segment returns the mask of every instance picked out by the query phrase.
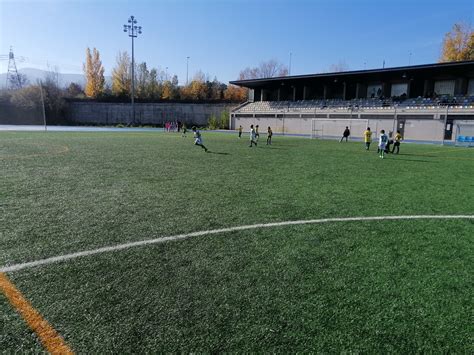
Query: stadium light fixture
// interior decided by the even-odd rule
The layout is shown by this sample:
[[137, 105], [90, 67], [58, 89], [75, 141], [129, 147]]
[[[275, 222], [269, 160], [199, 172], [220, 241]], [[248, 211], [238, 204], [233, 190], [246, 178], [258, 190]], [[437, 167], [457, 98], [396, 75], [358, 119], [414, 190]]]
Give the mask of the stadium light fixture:
[[132, 116], [132, 124], [136, 123], [135, 122], [135, 118], [134, 95], [134, 78], [135, 80], [134, 73], [134, 40], [138, 35], [142, 33], [142, 26], [137, 26], [137, 22], [136, 18], [132, 15], [128, 20], [128, 24], [123, 25], [123, 31], [128, 32], [128, 36], [131, 37], [132, 43], [132, 58], [131, 71], [132, 77], [131, 84], [131, 94]]

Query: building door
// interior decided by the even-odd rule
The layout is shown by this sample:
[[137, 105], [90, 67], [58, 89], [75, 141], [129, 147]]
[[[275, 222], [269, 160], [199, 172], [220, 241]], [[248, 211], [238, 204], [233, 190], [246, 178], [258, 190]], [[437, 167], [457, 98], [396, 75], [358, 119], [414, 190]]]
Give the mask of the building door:
[[405, 120], [406, 119], [398, 119], [397, 122], [397, 126], [396, 131], [399, 131], [403, 138], [404, 136]]
[[444, 140], [452, 140], [453, 126], [453, 119], [449, 119], [449, 117], [446, 121], [446, 124], [444, 134]]

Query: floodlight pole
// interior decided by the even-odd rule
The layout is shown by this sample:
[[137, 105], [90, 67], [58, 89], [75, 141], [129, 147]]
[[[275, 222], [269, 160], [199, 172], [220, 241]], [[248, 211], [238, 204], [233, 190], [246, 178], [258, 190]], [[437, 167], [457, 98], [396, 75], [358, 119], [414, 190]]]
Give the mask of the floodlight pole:
[[43, 94], [42, 81], [38, 81], [39, 87], [40, 88], [40, 92], [42, 104], [43, 121], [45, 133], [47, 131], [47, 127], [45, 111], [44, 99]]
[[132, 38], [132, 52], [131, 75], [131, 95], [132, 117], [132, 124], [136, 123], [135, 122], [135, 118], [134, 95], [134, 78], [135, 80], [134, 73], [134, 40], [138, 35], [142, 33], [142, 27], [136, 25], [137, 21], [133, 15], [128, 19], [128, 25], [123, 25], [123, 31], [128, 32], [128, 36]]
[[188, 75], [189, 61], [190, 57], [188, 55], [187, 58], [187, 64], [186, 79], [186, 85], [188, 85]]

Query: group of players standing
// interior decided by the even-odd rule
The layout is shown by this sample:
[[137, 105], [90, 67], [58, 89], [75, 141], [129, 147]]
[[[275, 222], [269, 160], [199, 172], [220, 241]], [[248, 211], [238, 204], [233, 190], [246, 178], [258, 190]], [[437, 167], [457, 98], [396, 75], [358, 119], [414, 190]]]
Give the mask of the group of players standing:
[[[253, 123], [250, 127], [250, 143], [249, 147], [253, 147], [253, 145], [257, 146], [260, 134], [259, 133], [259, 125], [255, 125], [255, 129]], [[267, 130], [267, 138], [266, 145], [270, 145], [272, 144], [272, 140], [273, 132], [270, 126], [269, 126]], [[241, 138], [243, 129], [241, 125], [240, 124], [238, 131], [238, 135], [239, 139]]]
[[[383, 159], [385, 154], [385, 153], [399, 154], [400, 144], [402, 136], [399, 130], [394, 136], [394, 140], [390, 140], [388, 136], [383, 129], [380, 132], [378, 143], [378, 149], [379, 157]], [[364, 141], [366, 146], [366, 150], [369, 150], [370, 148], [372, 133], [369, 126], [364, 133]], [[393, 144], [392, 150], [390, 152], [390, 145]], [[396, 149], [396, 153], [395, 152]]]
[[[379, 153], [379, 157], [383, 159], [385, 154], [386, 153], [399, 154], [399, 149], [402, 138], [400, 131], [397, 131], [396, 135], [394, 136], [394, 140], [390, 140], [388, 136], [385, 132], [385, 130], [381, 130], [379, 136], [377, 153]], [[369, 126], [364, 132], [364, 139], [366, 150], [369, 151], [372, 140], [372, 132]], [[347, 125], [340, 140], [341, 143], [345, 138], [346, 142], [347, 142], [350, 135], [350, 131]], [[393, 144], [392, 150], [390, 152], [390, 145]], [[394, 152], [396, 148], [396, 153]]]
[[[400, 131], [396, 133], [393, 140], [389, 140], [388, 135], [384, 132], [386, 131], [381, 129], [378, 142], [378, 149], [379, 157], [383, 159], [386, 152], [387, 153], [398, 154], [400, 145], [402, 138]], [[253, 123], [250, 127], [250, 143], [249, 147], [257, 146], [260, 134], [259, 133], [259, 124], [254, 127]], [[195, 141], [194, 144], [199, 146], [207, 152], [209, 150], [204, 146], [201, 133], [194, 125], [192, 129]], [[372, 140], [372, 132], [368, 126], [364, 133], [365, 150], [369, 151]], [[273, 133], [271, 127], [268, 127], [266, 144], [271, 146]], [[346, 126], [340, 141], [341, 142], [345, 139], [347, 143], [350, 134], [350, 129]], [[240, 124], [238, 131], [238, 137], [241, 138], [243, 130], [242, 126]], [[390, 145], [393, 144], [392, 150], [390, 152]]]

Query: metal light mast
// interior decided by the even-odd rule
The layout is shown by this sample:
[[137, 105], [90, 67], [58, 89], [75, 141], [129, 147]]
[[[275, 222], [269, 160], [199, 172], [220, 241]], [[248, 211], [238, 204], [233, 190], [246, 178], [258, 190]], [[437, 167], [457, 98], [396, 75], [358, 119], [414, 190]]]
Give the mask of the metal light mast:
[[135, 119], [134, 96], [134, 79], [135, 81], [134, 72], [134, 40], [138, 35], [142, 33], [142, 27], [137, 25], [137, 21], [134, 16], [130, 16], [128, 20], [128, 24], [123, 25], [123, 31], [128, 32], [128, 36], [132, 38], [132, 57], [131, 72], [132, 76], [131, 85], [131, 94], [132, 116], [132, 123], [135, 123]]

